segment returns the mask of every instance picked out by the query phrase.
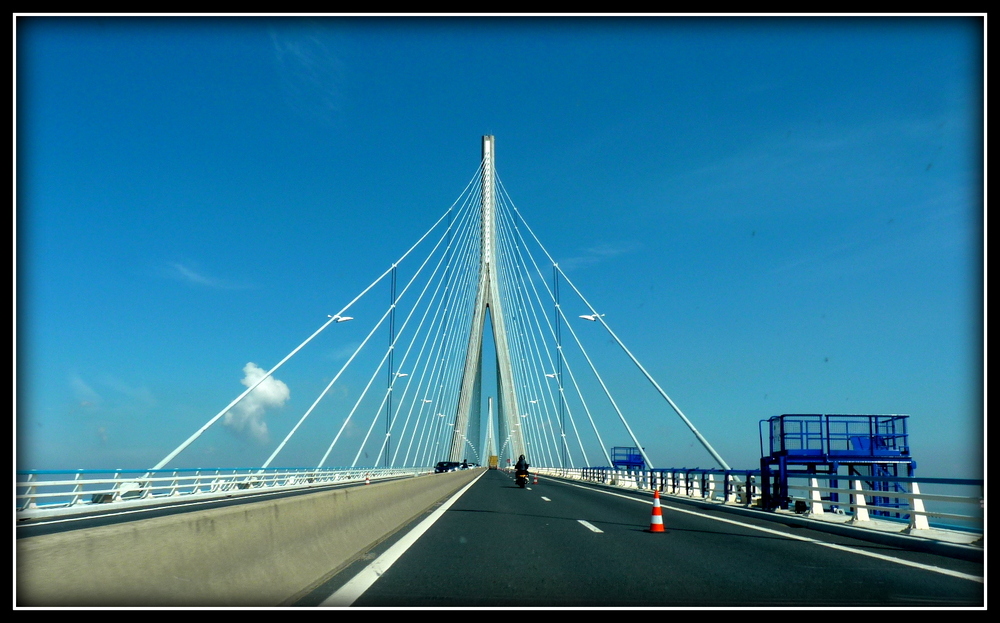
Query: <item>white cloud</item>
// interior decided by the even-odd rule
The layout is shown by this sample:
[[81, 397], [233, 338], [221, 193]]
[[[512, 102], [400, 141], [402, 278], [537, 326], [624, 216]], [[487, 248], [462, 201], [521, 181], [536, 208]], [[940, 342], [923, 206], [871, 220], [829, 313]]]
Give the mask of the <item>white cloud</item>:
[[559, 266], [564, 269], [569, 269], [584, 266], [592, 265], [617, 256], [630, 253], [640, 249], [642, 245], [636, 242], [626, 242], [617, 244], [604, 243], [584, 250], [583, 254], [578, 256], [563, 259], [559, 261]]
[[168, 265], [166, 273], [169, 278], [182, 281], [191, 284], [204, 287], [229, 290], [240, 289], [244, 289], [248, 287], [247, 285], [225, 281], [204, 274], [186, 265], [174, 262]]
[[[271, 376], [266, 379], [225, 414], [223, 424], [234, 431], [265, 444], [268, 440], [268, 429], [264, 417], [268, 409], [283, 406], [290, 396], [289, 388], [285, 383]], [[243, 369], [244, 377], [240, 382], [247, 387], [251, 387], [267, 373], [250, 361]]]
[[146, 386], [132, 387], [120, 379], [112, 376], [106, 376], [101, 380], [102, 384], [126, 397], [138, 405], [149, 407], [155, 405], [156, 401], [151, 391]]
[[90, 409], [94, 409], [101, 405], [102, 401], [102, 397], [78, 376], [74, 374], [70, 378], [70, 384], [78, 404], [82, 407]]
[[347, 360], [349, 358], [353, 355], [360, 345], [360, 342], [354, 342], [332, 350], [327, 353], [327, 357], [332, 360], [337, 361]]
[[299, 114], [331, 126], [338, 122], [343, 105], [346, 65], [326, 43], [337, 45], [340, 39], [334, 31], [324, 28], [291, 36], [280, 35], [274, 31], [271, 35], [285, 98], [288, 106]]

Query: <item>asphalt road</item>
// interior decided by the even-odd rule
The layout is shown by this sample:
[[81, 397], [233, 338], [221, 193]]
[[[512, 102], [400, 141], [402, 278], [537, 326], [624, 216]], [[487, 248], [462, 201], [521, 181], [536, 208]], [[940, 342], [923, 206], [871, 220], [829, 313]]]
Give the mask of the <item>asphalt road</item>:
[[[518, 489], [507, 472], [488, 470], [386, 569], [384, 558], [375, 582], [349, 601], [352, 606], [387, 607], [637, 607], [648, 606], [701, 607], [897, 607], [984, 606], [983, 564], [885, 546], [714, 510], [663, 500], [664, 533], [649, 533], [653, 498], [647, 494], [598, 489], [543, 477], [526, 489]], [[297, 604], [319, 605], [405, 534], [401, 532]]]

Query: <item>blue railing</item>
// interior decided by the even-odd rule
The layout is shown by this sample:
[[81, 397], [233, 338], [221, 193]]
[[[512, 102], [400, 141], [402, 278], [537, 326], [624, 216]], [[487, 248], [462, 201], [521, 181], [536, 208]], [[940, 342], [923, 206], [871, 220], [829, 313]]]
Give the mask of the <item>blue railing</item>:
[[760, 496], [760, 470], [732, 470], [689, 468], [641, 469], [632, 470], [604, 467], [590, 467], [572, 470], [558, 469], [539, 470], [539, 473], [565, 474], [569, 477], [605, 484], [648, 490], [658, 490], [663, 493], [751, 506]]
[[763, 420], [769, 427], [769, 456], [809, 457], [820, 456], [845, 458], [852, 457], [905, 457], [909, 455], [907, 428], [907, 415], [786, 414]]

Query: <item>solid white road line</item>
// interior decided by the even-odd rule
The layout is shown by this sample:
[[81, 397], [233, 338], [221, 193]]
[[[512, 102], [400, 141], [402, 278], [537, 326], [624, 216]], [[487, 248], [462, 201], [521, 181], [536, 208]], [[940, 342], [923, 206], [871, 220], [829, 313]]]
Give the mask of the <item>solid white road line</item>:
[[484, 475], [480, 474], [477, 478], [461, 489], [433, 512], [412, 530], [395, 543], [362, 571], [322, 602], [319, 606], [350, 606], [384, 573], [393, 565], [395, 561], [413, 545], [459, 498]]
[[[813, 543], [821, 546], [864, 556], [945, 575], [980, 583], [984, 583], [983, 577], [943, 568], [910, 561], [876, 553], [793, 534], [729, 519], [710, 515], [674, 506], [663, 505], [661, 497], [661, 506], [672, 511], [693, 515], [725, 523], [780, 536], [790, 539]], [[572, 483], [562, 483], [568, 485], [652, 505], [653, 501], [627, 495], [606, 491]]]
[[581, 524], [586, 527], [593, 532], [598, 533], [603, 533], [603, 531], [588, 522], [584, 520], [576, 520]]

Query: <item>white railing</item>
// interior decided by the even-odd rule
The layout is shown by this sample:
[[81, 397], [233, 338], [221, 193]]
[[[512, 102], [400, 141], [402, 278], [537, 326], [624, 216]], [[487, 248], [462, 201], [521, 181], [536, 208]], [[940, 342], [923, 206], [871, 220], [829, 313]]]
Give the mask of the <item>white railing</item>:
[[906, 522], [908, 531], [912, 532], [939, 527], [953, 528], [982, 533], [984, 524], [984, 485], [982, 480], [886, 477], [855, 475], [836, 475], [815, 474], [806, 476], [789, 476], [789, 503], [800, 512], [815, 516], [829, 514], [849, 516], [851, 523], [862, 524], [877, 519]]
[[658, 490], [662, 493], [751, 507], [760, 498], [759, 473], [752, 470], [717, 470], [683, 469], [629, 470], [598, 467], [569, 469], [553, 468], [540, 468], [535, 471], [539, 473], [639, 490]]
[[[840, 516], [854, 525], [869, 526], [877, 519], [902, 523], [901, 528], [912, 534], [937, 528], [962, 530], [975, 534], [983, 534], [984, 480], [883, 477], [811, 474], [789, 476], [789, 506], [796, 512], [813, 517]], [[577, 469], [533, 468], [532, 472], [640, 490], [658, 490], [663, 494], [756, 508], [761, 500], [760, 471], [682, 469], [628, 470], [601, 467]]]
[[157, 506], [192, 500], [204, 500], [304, 488], [377, 481], [383, 479], [420, 475], [432, 471], [428, 468], [381, 468], [377, 469], [347, 468], [251, 468], [213, 469], [173, 470], [113, 470], [37, 471], [17, 472], [15, 500], [16, 519], [21, 520], [88, 514], [122, 508]]

